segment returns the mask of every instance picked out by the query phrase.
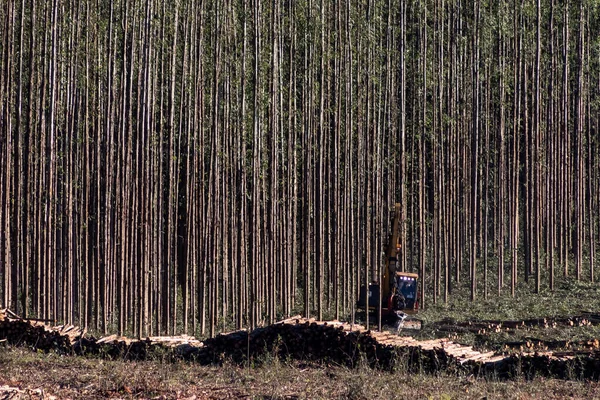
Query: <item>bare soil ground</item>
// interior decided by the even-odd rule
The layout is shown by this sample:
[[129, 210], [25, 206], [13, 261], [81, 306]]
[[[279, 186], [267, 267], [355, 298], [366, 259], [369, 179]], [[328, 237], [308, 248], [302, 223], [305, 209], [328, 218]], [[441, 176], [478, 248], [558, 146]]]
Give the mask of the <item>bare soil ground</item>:
[[410, 374], [401, 372], [389, 373], [361, 367], [354, 369], [332, 366], [310, 365], [299, 362], [288, 363], [271, 359], [260, 367], [248, 368], [227, 364], [221, 367], [205, 367], [194, 363], [165, 361], [159, 359], [140, 362], [114, 361], [85, 357], [62, 356], [52, 353], [37, 353], [25, 348], [1, 347], [0, 352], [0, 399], [90, 399], [113, 398], [136, 399], [398, 399], [405, 398], [422, 399], [561, 399], [568, 398], [587, 399], [600, 398], [600, 386], [599, 382], [567, 381], [547, 379], [499, 381], [478, 379], [468, 376]]

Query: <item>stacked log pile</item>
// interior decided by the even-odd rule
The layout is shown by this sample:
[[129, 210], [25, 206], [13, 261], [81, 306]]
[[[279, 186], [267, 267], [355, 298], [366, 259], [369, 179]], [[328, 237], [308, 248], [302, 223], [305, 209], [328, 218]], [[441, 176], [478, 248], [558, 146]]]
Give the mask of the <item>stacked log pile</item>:
[[425, 341], [420, 341], [386, 332], [367, 331], [364, 327], [340, 322], [324, 322], [301, 318], [292, 318], [267, 327], [258, 329], [250, 333], [240, 331], [218, 336], [204, 342], [204, 348], [194, 356], [202, 363], [218, 363], [228, 359], [237, 362], [260, 359], [266, 355], [275, 355], [284, 359], [319, 360], [332, 363], [351, 366], [364, 361], [373, 367], [391, 370], [401, 368], [408, 371], [433, 373], [441, 371], [473, 374], [477, 376], [492, 376], [505, 379], [520, 376], [531, 378], [537, 376], [599, 380], [600, 376], [600, 352], [596, 350], [589, 351], [535, 352], [508, 355], [491, 352], [481, 352], [444, 338]]
[[103, 338], [98, 339], [91, 337], [82, 337], [73, 344], [73, 350], [76, 354], [83, 355], [93, 354], [113, 359], [134, 360], [142, 360], [158, 356], [168, 356], [174, 358], [181, 358], [188, 359], [202, 347], [203, 343], [190, 336], [185, 335], [181, 336], [165, 337], [161, 336], [149, 337], [142, 339], [132, 339], [127, 337], [115, 335], [111, 335]]
[[[78, 354], [98, 354], [105, 357], [127, 359], [145, 359], [159, 351], [170, 350], [164, 353], [171, 357], [195, 361], [204, 364], [218, 364], [226, 361], [257, 364], [273, 357], [286, 360], [314, 361], [331, 365], [343, 365], [351, 367], [365, 363], [374, 368], [432, 373], [444, 371], [450, 373], [462, 373], [509, 378], [520, 376], [532, 377], [539, 376], [598, 380], [600, 376], [600, 352], [597, 339], [580, 343], [569, 350], [528, 352], [510, 355], [479, 351], [445, 338], [422, 341], [388, 332], [369, 331], [362, 326], [336, 321], [324, 321], [295, 317], [250, 332], [242, 330], [220, 335], [201, 342], [189, 336], [171, 337], [151, 337], [139, 340], [114, 335], [99, 339], [86, 336], [83, 330], [70, 326], [50, 327], [42, 322], [20, 318], [6, 310], [0, 310], [0, 339], [16, 345], [26, 344], [38, 349], [63, 351]], [[569, 348], [567, 342], [562, 348]]]
[[28, 345], [40, 350], [53, 350], [67, 352], [71, 350], [76, 340], [84, 334], [84, 331], [72, 325], [61, 325], [53, 327], [46, 324], [41, 320], [21, 318], [7, 309], [0, 311], [0, 338], [14, 345]]
[[287, 321], [256, 329], [249, 333], [245, 331], [239, 331], [228, 334], [223, 334], [203, 342], [204, 345], [195, 358], [202, 363], [217, 363], [227, 359], [237, 362], [244, 362], [249, 359], [255, 362], [259, 362], [270, 357], [277, 357], [283, 359], [297, 359], [330, 362], [345, 365], [355, 365], [365, 353], [372, 357], [376, 357], [378, 343], [375, 338], [363, 329], [348, 329], [348, 325], [337, 322], [317, 322], [313, 320], [299, 319], [293, 323]]
[[503, 346], [505, 350], [515, 349], [521, 351], [536, 351], [559, 350], [577, 351], [579, 353], [589, 353], [600, 350], [600, 342], [598, 339], [584, 340], [547, 340], [528, 337], [521, 341], [504, 342]]
[[98, 339], [91, 336], [86, 336], [86, 331], [72, 325], [65, 325], [51, 326], [41, 320], [35, 319], [22, 318], [7, 309], [0, 309], [0, 343], [4, 341], [12, 345], [21, 346], [29, 346], [37, 350], [49, 351], [50, 350], [62, 353], [83, 355], [88, 354], [100, 355], [109, 358], [131, 359], [140, 360], [157, 353], [162, 354], [174, 348], [173, 357], [184, 357], [189, 356], [191, 351], [196, 351], [203, 346], [201, 342], [190, 336], [164, 337], [151, 337], [140, 340], [114, 335]]

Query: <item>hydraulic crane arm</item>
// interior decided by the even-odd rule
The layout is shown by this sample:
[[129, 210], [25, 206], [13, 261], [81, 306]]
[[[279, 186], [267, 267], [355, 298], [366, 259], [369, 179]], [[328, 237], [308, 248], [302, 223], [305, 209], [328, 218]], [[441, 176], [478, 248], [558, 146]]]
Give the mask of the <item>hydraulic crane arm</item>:
[[395, 203], [394, 214], [391, 232], [389, 238], [386, 251], [386, 264], [382, 284], [383, 295], [387, 295], [390, 290], [390, 277], [394, 275], [399, 265], [398, 255], [401, 247], [400, 238], [400, 227], [401, 207], [400, 203]]

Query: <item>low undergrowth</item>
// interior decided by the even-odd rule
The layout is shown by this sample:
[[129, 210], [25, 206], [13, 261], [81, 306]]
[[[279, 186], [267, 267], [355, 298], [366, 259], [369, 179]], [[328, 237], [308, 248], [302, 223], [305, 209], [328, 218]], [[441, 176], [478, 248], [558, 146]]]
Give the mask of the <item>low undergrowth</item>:
[[575, 315], [582, 312], [600, 312], [600, 284], [586, 281], [578, 281], [573, 278], [563, 278], [557, 281], [554, 291], [546, 287], [542, 287], [539, 294], [533, 293], [533, 283], [521, 283], [513, 298], [510, 292], [510, 287], [505, 287], [499, 295], [496, 289], [488, 288], [488, 298], [485, 298], [480, 289], [475, 301], [470, 301], [470, 291], [468, 287], [463, 286], [455, 290], [445, 303], [442, 296], [435, 304], [429, 301], [426, 309], [419, 313], [420, 317], [426, 322], [438, 321], [444, 318], [451, 318], [458, 321], [471, 320], [507, 320], [562, 316]]
[[43, 393], [59, 398], [84, 399], [117, 398], [180, 399], [224, 399], [239, 398], [262, 399], [379, 399], [412, 398], [436, 399], [481, 398], [493, 399], [576, 398], [587, 399], [600, 397], [600, 386], [597, 382], [567, 381], [544, 379], [503, 381], [445, 374], [410, 374], [400, 370], [394, 373], [384, 372], [366, 367], [350, 368], [328, 365], [327, 367], [295, 361], [291, 362], [274, 358], [256, 368], [247, 368], [227, 363], [220, 367], [202, 366], [194, 363], [164, 361], [160, 359], [138, 362], [112, 361], [93, 358], [60, 356], [54, 353], [38, 353], [20, 348], [0, 347], [0, 384], [23, 389], [43, 389]]
[[462, 343], [481, 346], [493, 350], [501, 350], [504, 343], [531, 339], [546, 340], [564, 340], [579, 341], [600, 338], [600, 326], [596, 325], [585, 326], [535, 327], [497, 332], [488, 332], [484, 335], [478, 335], [471, 332], [441, 332], [437, 330], [440, 321], [449, 320], [458, 322], [475, 321], [498, 321], [577, 316], [586, 313], [600, 313], [600, 284], [578, 281], [572, 278], [563, 278], [557, 282], [555, 290], [551, 291], [547, 288], [542, 288], [538, 294], [532, 292], [532, 283], [528, 284], [522, 283], [514, 297], [510, 294], [510, 287], [505, 288], [499, 296], [497, 292], [492, 293], [486, 298], [479, 294], [476, 301], [470, 301], [470, 290], [466, 286], [455, 290], [446, 304], [441, 297], [436, 304], [430, 302], [425, 310], [421, 311], [418, 316], [424, 323], [421, 332], [410, 332], [410, 334], [423, 339], [448, 336], [454, 340]]

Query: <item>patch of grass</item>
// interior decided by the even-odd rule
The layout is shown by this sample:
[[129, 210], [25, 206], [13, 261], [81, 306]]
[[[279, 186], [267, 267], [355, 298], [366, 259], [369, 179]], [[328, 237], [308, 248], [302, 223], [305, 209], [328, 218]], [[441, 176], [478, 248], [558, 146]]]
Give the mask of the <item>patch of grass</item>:
[[466, 287], [461, 287], [452, 293], [447, 304], [440, 301], [436, 304], [429, 303], [426, 309], [419, 313], [419, 317], [426, 322], [438, 321], [444, 318], [452, 318], [458, 321], [496, 319], [505, 320], [575, 315], [585, 311], [600, 311], [600, 284], [587, 282], [579, 282], [571, 278], [563, 279], [558, 282], [554, 291], [544, 288], [538, 294], [534, 294], [531, 285], [521, 284], [514, 298], [510, 294], [509, 286], [500, 295], [491, 292], [486, 300], [481, 293], [477, 295], [477, 300], [473, 302], [470, 299], [470, 290]]
[[156, 360], [139, 362], [123, 361], [110, 361], [93, 358], [60, 356], [52, 353], [38, 354], [24, 348], [0, 348], [0, 385], [7, 385], [24, 389], [43, 389], [45, 393], [61, 398], [84, 399], [98, 399], [110, 397], [127, 398], [151, 398], [172, 399], [193, 397], [217, 399], [236, 398], [269, 399], [386, 399], [393, 398], [454, 399], [462, 398], [513, 399], [544, 398], [550, 400], [568, 397], [581, 399], [596, 398], [600, 396], [600, 384], [596, 382], [566, 381], [544, 379], [504, 381], [478, 379], [471, 376], [411, 374], [401, 371], [392, 373], [374, 370], [364, 366], [352, 369], [332, 366], [325, 368], [298, 362], [266, 362], [258, 368], [249, 368], [227, 363], [220, 367], [206, 367], [186, 362], [163, 362]]
[[454, 341], [474, 346], [479, 349], [502, 351], [503, 343], [514, 341], [522, 341], [531, 338], [548, 341], [557, 340], [581, 341], [600, 337], [600, 326], [565, 326], [554, 328], [533, 327], [499, 332], [489, 332], [483, 336], [470, 332], [456, 333], [436, 332], [436, 323], [444, 319], [451, 319], [459, 322], [489, 320], [521, 320], [526, 319], [577, 316], [584, 312], [600, 312], [600, 285], [593, 283], [562, 278], [558, 279], [554, 292], [545, 287], [537, 294], [533, 293], [533, 281], [527, 285], [522, 281], [515, 297], [510, 296], [510, 287], [506, 288], [500, 296], [490, 292], [486, 300], [480, 293], [474, 303], [470, 299], [470, 290], [466, 285], [455, 289], [447, 303], [440, 301], [436, 304], [429, 303], [426, 309], [421, 311], [417, 317], [424, 321], [423, 330], [409, 333], [419, 339], [428, 339], [436, 337], [451, 337]]

